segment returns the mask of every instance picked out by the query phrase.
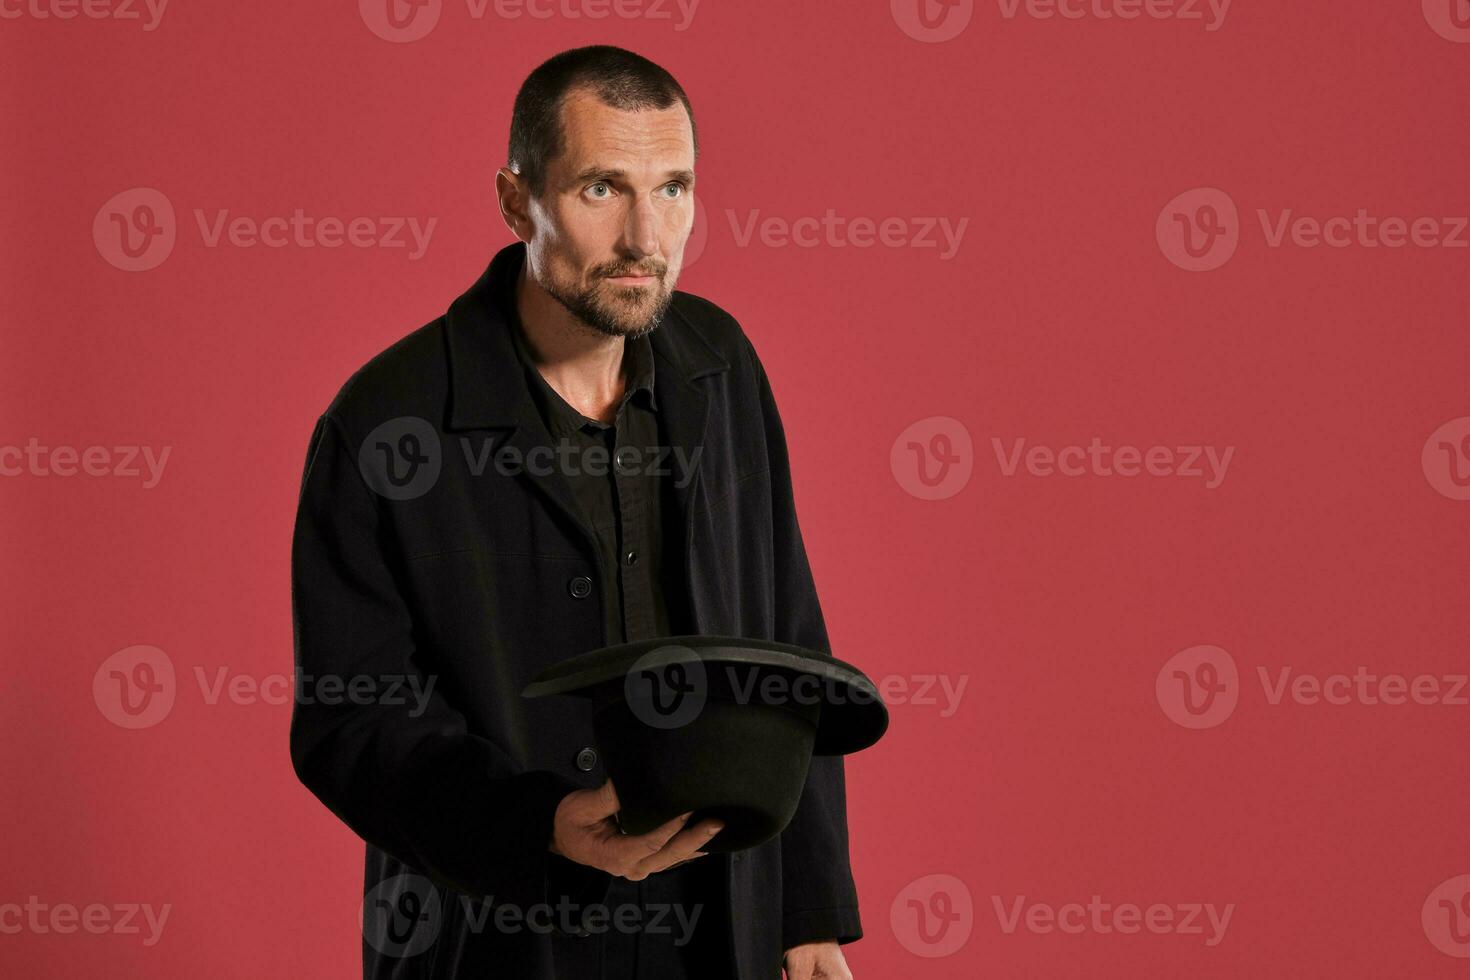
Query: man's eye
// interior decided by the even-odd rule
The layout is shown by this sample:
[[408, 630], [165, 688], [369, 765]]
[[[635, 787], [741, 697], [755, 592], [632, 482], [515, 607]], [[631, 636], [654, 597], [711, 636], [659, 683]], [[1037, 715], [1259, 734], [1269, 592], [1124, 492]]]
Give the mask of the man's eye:
[[669, 192], [666, 196], [672, 199], [676, 199], [682, 195], [684, 188], [682, 184], [675, 182], [665, 186], [665, 190]]
[[610, 193], [611, 191], [607, 184], [599, 182], [589, 186], [589, 191], [592, 192], [594, 197], [606, 196], [598, 191]]

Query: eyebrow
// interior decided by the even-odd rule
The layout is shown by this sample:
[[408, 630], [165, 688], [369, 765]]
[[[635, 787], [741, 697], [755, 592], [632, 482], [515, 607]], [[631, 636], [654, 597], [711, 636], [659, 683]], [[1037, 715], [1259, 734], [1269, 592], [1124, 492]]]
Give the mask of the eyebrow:
[[[578, 184], [591, 181], [604, 180], [619, 180], [627, 177], [627, 172], [620, 169], [594, 165], [586, 168], [572, 178], [572, 182]], [[664, 176], [668, 180], [678, 179], [692, 185], [695, 180], [695, 175], [691, 170], [679, 169], [666, 172]]]

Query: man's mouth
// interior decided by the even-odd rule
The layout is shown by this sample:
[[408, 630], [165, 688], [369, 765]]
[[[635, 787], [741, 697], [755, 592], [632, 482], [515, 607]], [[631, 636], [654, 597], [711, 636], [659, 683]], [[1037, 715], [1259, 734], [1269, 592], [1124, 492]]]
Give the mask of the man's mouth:
[[657, 281], [657, 276], [650, 274], [640, 274], [638, 275], [624, 275], [607, 277], [609, 281], [617, 285], [628, 287], [639, 287], [651, 285]]

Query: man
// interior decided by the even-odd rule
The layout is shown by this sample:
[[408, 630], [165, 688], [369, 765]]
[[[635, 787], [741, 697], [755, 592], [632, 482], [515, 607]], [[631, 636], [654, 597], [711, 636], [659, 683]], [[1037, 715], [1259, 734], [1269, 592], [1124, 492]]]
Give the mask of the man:
[[619, 832], [617, 798], [594, 745], [589, 703], [577, 698], [519, 699], [518, 692], [545, 666], [611, 643], [692, 633], [778, 640], [831, 654], [797, 521], [783, 430], [765, 370], [735, 320], [710, 302], [674, 290], [692, 220], [697, 139], [688, 98], [667, 71], [628, 51], [602, 46], [563, 52], [529, 75], [514, 103], [508, 166], [495, 179], [501, 212], [516, 239], [442, 316], [377, 356], [351, 378], [318, 421], [308, 451], [293, 548], [293, 597], [298, 675], [336, 681], [344, 697], [301, 699], [293, 715], [290, 750], [299, 778], [367, 844], [363, 921], [365, 977], [774, 978], [837, 980], [850, 977], [839, 946], [863, 935], [849, 863], [842, 758], [814, 757], [797, 814], [778, 838], [735, 855], [699, 851], [719, 824], [682, 817], [639, 837]]

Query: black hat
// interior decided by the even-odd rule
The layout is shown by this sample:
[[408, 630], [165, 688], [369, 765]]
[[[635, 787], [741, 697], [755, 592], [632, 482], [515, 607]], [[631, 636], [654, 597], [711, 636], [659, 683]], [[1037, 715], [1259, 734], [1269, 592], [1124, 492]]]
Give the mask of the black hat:
[[527, 698], [566, 693], [592, 699], [594, 731], [621, 804], [618, 821], [625, 833], [642, 835], [684, 812], [694, 811], [689, 823], [712, 816], [725, 826], [702, 850], [721, 852], [750, 848], [781, 833], [796, 812], [812, 755], [842, 755], [869, 747], [885, 733], [889, 713], [873, 683], [858, 668], [822, 653], [778, 642], [715, 636], [676, 636], [611, 646], [563, 661], [540, 673], [521, 693]]

